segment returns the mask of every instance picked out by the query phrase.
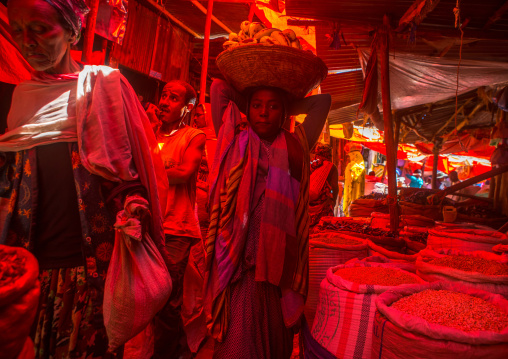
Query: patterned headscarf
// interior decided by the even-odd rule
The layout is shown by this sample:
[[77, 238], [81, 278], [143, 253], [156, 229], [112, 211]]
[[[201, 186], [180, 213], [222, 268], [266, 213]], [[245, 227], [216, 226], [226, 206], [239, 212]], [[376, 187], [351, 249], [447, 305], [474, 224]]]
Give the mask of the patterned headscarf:
[[83, 0], [44, 0], [57, 10], [67, 24], [76, 36], [76, 41], [73, 43], [76, 44], [79, 40], [80, 34], [84, 19], [85, 15], [89, 12], [89, 9]]
[[332, 149], [330, 145], [323, 143], [317, 143], [314, 150], [314, 154], [319, 157], [326, 160], [331, 161], [332, 159]]

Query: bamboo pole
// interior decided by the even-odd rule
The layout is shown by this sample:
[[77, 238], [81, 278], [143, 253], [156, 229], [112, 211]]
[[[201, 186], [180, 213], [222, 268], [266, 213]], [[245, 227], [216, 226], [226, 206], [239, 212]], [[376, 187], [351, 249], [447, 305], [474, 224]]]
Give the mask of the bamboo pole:
[[81, 61], [86, 64], [90, 63], [92, 56], [95, 31], [97, 16], [99, 5], [100, 0], [91, 0], [89, 4], [90, 10], [87, 16], [86, 25], [83, 41], [83, 47]]
[[396, 157], [397, 151], [394, 134], [392, 116], [390, 90], [389, 65], [389, 20], [387, 15], [384, 15], [383, 22], [383, 26], [380, 33], [381, 37], [378, 50], [380, 53], [381, 82], [384, 128], [385, 130], [384, 139], [386, 147], [387, 161], [388, 187], [388, 198], [390, 217], [390, 227], [391, 231], [398, 231], [399, 218], [397, 198], [396, 169]]
[[208, 0], [207, 13], [206, 21], [205, 26], [205, 33], [203, 53], [202, 68], [201, 73], [200, 90], [199, 103], [205, 103], [206, 93], [206, 83], [209, 53], [210, 35], [212, 14], [213, 8], [213, 0]]

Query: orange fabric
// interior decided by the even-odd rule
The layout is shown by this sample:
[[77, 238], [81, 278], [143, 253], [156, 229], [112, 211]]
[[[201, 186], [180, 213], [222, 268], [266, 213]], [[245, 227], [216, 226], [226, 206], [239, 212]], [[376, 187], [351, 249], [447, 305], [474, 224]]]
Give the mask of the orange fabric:
[[[199, 224], [194, 210], [196, 201], [196, 174], [186, 183], [182, 184], [170, 185], [167, 194], [167, 204], [164, 219], [164, 233], [176, 236], [182, 236], [194, 238], [201, 238]], [[189, 144], [193, 138], [203, 132], [190, 126], [186, 126], [172, 135], [158, 138], [161, 155], [165, 169], [173, 168], [181, 163]]]

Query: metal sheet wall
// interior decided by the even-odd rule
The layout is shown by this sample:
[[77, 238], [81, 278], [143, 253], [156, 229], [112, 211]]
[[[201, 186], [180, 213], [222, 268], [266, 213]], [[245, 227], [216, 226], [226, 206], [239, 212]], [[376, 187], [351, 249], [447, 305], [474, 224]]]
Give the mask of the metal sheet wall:
[[151, 70], [161, 73], [161, 80], [166, 82], [172, 79], [180, 79], [188, 82], [189, 72], [189, 62], [191, 54], [191, 36], [176, 26], [172, 25], [166, 18], [157, 16], [158, 14], [134, 1], [129, 1], [129, 12], [125, 37], [122, 46], [114, 44], [111, 55], [118, 63], [141, 73], [149, 75]]

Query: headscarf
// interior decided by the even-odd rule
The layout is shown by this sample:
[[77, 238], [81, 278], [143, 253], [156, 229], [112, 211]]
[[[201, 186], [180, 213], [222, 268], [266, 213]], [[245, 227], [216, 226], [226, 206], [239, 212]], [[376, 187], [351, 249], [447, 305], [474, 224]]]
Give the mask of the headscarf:
[[333, 160], [332, 159], [332, 149], [330, 145], [323, 143], [319, 143], [315, 145], [314, 154], [322, 159], [329, 161]]
[[76, 38], [74, 45], [79, 41], [81, 29], [82, 27], [85, 15], [89, 12], [89, 9], [83, 0], [43, 0], [45, 1], [57, 10], [64, 20], [71, 28]]

